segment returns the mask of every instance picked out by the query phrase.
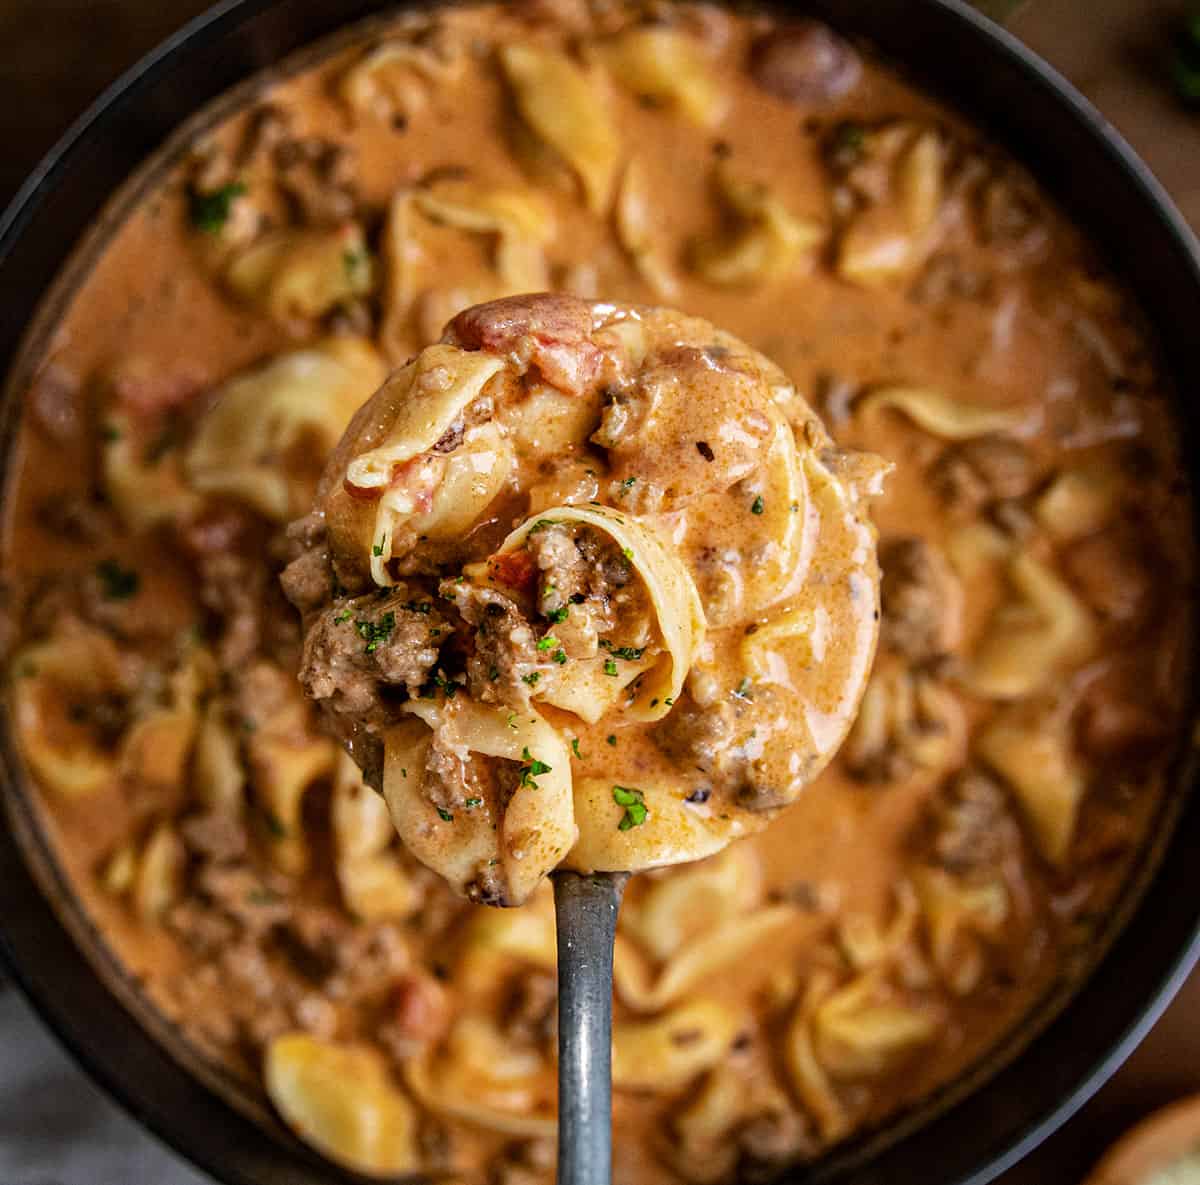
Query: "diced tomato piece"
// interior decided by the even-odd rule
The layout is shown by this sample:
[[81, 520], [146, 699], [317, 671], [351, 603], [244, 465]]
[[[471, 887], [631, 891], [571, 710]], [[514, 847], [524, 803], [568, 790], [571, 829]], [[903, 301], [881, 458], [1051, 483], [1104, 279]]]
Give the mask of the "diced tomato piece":
[[534, 560], [528, 551], [518, 550], [512, 552], [497, 554], [490, 557], [488, 561], [489, 574], [495, 581], [508, 587], [527, 592], [532, 591], [536, 570]]

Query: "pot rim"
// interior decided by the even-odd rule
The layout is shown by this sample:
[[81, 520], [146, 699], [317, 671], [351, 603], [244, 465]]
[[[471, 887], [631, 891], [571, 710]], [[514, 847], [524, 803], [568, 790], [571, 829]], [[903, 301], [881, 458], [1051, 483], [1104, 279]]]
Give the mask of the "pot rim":
[[[22, 903], [55, 929], [47, 938], [45, 960], [34, 967], [29, 960], [30, 935], [14, 940], [10, 916], [0, 920], [0, 961], [42, 1020], [94, 1080], [157, 1137], [205, 1171], [233, 1185], [314, 1185], [334, 1179], [367, 1180], [327, 1162], [271, 1121], [267, 1132], [180, 1064], [96, 970], [42, 884], [68, 886], [57, 868], [41, 869], [37, 877], [25, 863], [31, 848], [16, 837], [36, 827], [31, 816], [19, 818], [11, 802], [5, 803], [11, 830], [0, 829], [0, 904]], [[1157, 220], [1170, 250], [1200, 302], [1200, 243], [1152, 172], [1100, 112], [1055, 70], [1013, 36], [961, 0], [921, 0], [925, 10], [938, 10], [992, 57], [1011, 69], [1123, 175], [1144, 218]], [[110, 84], [47, 152], [0, 215], [0, 273], [26, 229], [76, 161], [105, 136], [105, 128], [140, 91], [166, 79], [177, 62], [235, 32], [244, 23], [283, 6], [288, 0], [221, 0], [156, 46]], [[1182, 936], [1157, 963], [1149, 984], [1113, 1024], [1117, 1034], [1077, 1061], [1057, 1101], [1009, 1130], [984, 1134], [985, 1148], [971, 1169], [937, 1181], [984, 1185], [1025, 1156], [1080, 1109], [1140, 1043], [1200, 958], [1200, 898], [1180, 901]], [[860, 1185], [883, 1185], [885, 1178], [873, 1172], [873, 1159], [947, 1124], [994, 1080], [1017, 1071], [1050, 1030], [1059, 1030], [1099, 978], [1135, 946], [1125, 924], [1068, 999], [1034, 1027], [1034, 1039], [1003, 1058], [998, 1069], [969, 1073], [937, 1095], [947, 1095], [929, 1123], [907, 1125], [903, 1118], [887, 1127], [883, 1149], [876, 1133], [867, 1133], [780, 1180], [833, 1181], [853, 1170]], [[1165, 813], [1174, 817], [1122, 895], [1131, 899], [1125, 923], [1144, 913], [1158, 888], [1170, 851], [1178, 864], [1185, 859], [1187, 822], [1200, 834], [1200, 805], [1194, 792], [1196, 755], [1188, 752], [1175, 772], [1176, 791]], [[61, 991], [61, 971], [52, 978], [49, 969], [56, 955], [97, 982], [88, 985], [105, 993], [106, 1011], [118, 1010], [141, 1059], [135, 1071], [114, 1055], [122, 1033], [97, 1034], [87, 1017], [72, 1010], [74, 990]], [[19, 784], [22, 769], [7, 734], [0, 737], [0, 779]], [[359, 0], [345, 4], [347, 24], [359, 23], [369, 13], [415, 6]], [[817, 0], [807, 7], [837, 25], [842, 0]], [[22, 310], [23, 324], [29, 326], [50, 285]], [[950, 101], [974, 116], [979, 114], [969, 94]], [[150, 1092], [136, 1077], [140, 1069], [160, 1075]], [[1194, 433], [1184, 424], [1190, 456], [1200, 457]], [[889, 48], [884, 59], [908, 69], [904, 56]], [[170, 1090], [159, 1091], [163, 1073], [175, 1076]], [[273, 63], [299, 52], [295, 46], [282, 55], [266, 54]], [[259, 61], [241, 72], [243, 80], [264, 67]], [[919, 84], [935, 91], [916, 68], [910, 68]], [[930, 1107], [919, 1103], [913, 1115], [928, 1116]], [[327, 40], [328, 30], [303, 42]], [[990, 133], [996, 120], [980, 118]], [[160, 130], [173, 136], [178, 122]], [[261, 1149], [264, 1133], [274, 1144]]]

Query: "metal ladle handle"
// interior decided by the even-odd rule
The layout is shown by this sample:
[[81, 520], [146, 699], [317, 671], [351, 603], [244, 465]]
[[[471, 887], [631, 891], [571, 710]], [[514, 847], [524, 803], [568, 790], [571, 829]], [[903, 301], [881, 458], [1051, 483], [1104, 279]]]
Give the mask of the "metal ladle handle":
[[611, 1185], [612, 1154], [611, 1058], [613, 950], [617, 916], [628, 873], [581, 874], [562, 871], [553, 874], [558, 956], [558, 1116], [557, 1185]]

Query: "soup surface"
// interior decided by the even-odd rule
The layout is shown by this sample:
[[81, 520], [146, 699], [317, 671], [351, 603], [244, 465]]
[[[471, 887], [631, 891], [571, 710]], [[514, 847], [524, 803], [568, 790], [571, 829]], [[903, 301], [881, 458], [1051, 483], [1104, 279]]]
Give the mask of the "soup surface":
[[[879, 652], [858, 719], [837, 759], [769, 829], [702, 862], [636, 877], [622, 911], [616, 958], [615, 1178], [626, 1185], [754, 1179], [821, 1151], [917, 1102], [996, 1046], [1053, 986], [1078, 974], [1155, 821], [1179, 724], [1193, 557], [1164, 384], [1130, 301], [1032, 179], [961, 119], [822, 27], [705, 7], [531, 2], [407, 18], [304, 72], [260, 88], [246, 108], [191, 148], [129, 215], [73, 300], [28, 393], [4, 535], [11, 713], [59, 860], [115, 953], [196, 1048], [265, 1087], [288, 1124], [334, 1160], [377, 1174], [425, 1168], [513, 1185], [552, 1177], [554, 1106], [554, 927], [544, 888], [517, 910], [470, 906], [399, 847], [381, 798], [366, 790], [300, 690], [300, 623], [277, 580], [301, 543], [285, 527], [309, 509], [323, 464], [357, 407], [466, 304], [551, 288], [585, 297], [673, 306], [721, 326], [777, 362], [837, 441], [896, 463], [875, 508], [883, 576]], [[636, 745], [600, 716], [570, 756], [571, 772], [640, 787], [647, 745], [679, 724], [675, 705]], [[711, 692], [731, 717], [784, 678], [766, 646], [748, 684]], [[577, 452], [569, 446], [539, 474], [551, 506], [571, 504]], [[530, 510], [499, 489], [489, 527], [503, 539]], [[742, 570], [757, 518], [754, 496], [727, 570]], [[710, 759], [725, 762], [736, 746], [718, 736]], [[364, 647], [384, 624], [365, 618]]]

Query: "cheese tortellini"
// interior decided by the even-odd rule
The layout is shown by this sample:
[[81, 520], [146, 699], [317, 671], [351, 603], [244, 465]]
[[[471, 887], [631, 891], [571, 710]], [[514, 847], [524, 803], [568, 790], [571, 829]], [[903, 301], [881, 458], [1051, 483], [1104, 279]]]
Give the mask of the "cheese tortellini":
[[[885, 466], [866, 457], [850, 464], [774, 365], [704, 322], [667, 311], [586, 303], [563, 295], [499, 300], [461, 312], [442, 338], [389, 378], [353, 421], [325, 471], [318, 500], [324, 526], [315, 563], [329, 563], [336, 597], [304, 603], [308, 630], [301, 679], [383, 794], [408, 850], [476, 901], [517, 905], [557, 865], [592, 871], [655, 867], [698, 859], [765, 825], [827, 762], [844, 736], [865, 685], [877, 629], [878, 575], [866, 505]], [[481, 207], [440, 205], [419, 199], [428, 214], [475, 227]], [[667, 999], [694, 975], [682, 970], [654, 990]]]

